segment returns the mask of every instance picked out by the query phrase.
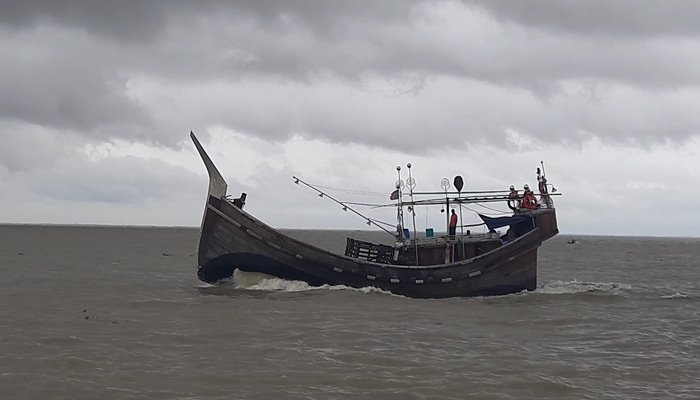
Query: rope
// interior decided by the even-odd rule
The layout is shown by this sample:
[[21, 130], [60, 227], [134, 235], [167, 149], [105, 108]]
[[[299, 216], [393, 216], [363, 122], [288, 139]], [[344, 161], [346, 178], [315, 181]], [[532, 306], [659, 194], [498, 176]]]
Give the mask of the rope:
[[377, 207], [382, 205], [383, 204], [371, 203], [355, 202], [351, 202], [346, 201], [342, 202], [349, 205], [361, 206], [368, 207]]
[[390, 226], [395, 228], [397, 226], [394, 224], [390, 223], [375, 219], [371, 218], [370, 218], [372, 222], [379, 224], [384, 224], [382, 225]]
[[[493, 214], [481, 213], [466, 206], [463, 206], [463, 207], [472, 212], [476, 214], [493, 215], [500, 215], [505, 214], [505, 213], [498, 210], [494, 210], [499, 212], [497, 213], [499, 214]], [[478, 204], [477, 202], [476, 204]]]
[[348, 189], [337, 188], [310, 183], [308, 184], [315, 187], [333, 191], [347, 193], [362, 195], [371, 196], [375, 196], [388, 197], [392, 192], [382, 192], [364, 191], [360, 190]]
[[475, 203], [479, 206], [484, 208], [495, 212], [499, 214], [508, 214], [508, 212], [488, 207], [483, 205], [479, 203]]

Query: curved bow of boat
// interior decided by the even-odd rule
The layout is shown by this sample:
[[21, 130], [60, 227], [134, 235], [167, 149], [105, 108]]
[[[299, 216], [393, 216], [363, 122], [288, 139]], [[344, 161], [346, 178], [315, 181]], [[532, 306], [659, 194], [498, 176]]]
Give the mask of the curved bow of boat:
[[192, 131], [191, 130], [190, 136], [204, 163], [208, 172], [209, 178], [209, 195], [217, 198], [221, 198], [225, 196], [227, 192], [227, 184], [226, 182], [214, 164], [202, 146]]

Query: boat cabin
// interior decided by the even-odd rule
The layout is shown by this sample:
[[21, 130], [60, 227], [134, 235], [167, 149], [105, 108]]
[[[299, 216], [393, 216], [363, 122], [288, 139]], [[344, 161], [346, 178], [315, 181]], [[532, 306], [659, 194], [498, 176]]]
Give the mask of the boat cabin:
[[[511, 241], [515, 240], [531, 231], [539, 224], [550, 225], [557, 222], [548, 220], [548, 214], [534, 211], [516, 213], [512, 216], [496, 218], [480, 215], [489, 229], [488, 233], [445, 235], [430, 237], [419, 237], [396, 242], [394, 246], [372, 243], [347, 237], [345, 256], [383, 264], [427, 266], [451, 263], [470, 259], [494, 250]], [[495, 229], [508, 226], [505, 234]], [[552, 228], [546, 225], [547, 230]]]

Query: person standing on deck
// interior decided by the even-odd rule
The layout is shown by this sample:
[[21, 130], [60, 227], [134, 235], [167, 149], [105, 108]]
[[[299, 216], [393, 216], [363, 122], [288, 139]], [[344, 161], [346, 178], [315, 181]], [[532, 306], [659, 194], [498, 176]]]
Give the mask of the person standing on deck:
[[456, 230], [458, 219], [454, 209], [452, 209], [451, 212], [451, 216], [449, 224], [449, 237], [454, 238], [456, 234]]
[[538, 171], [538, 188], [540, 193], [540, 197], [543, 202], [547, 208], [552, 208], [552, 202], [550, 197], [548, 193], [547, 184], [547, 178], [543, 175], [539, 175], [539, 168]]
[[518, 198], [518, 192], [515, 188], [513, 184], [510, 187], [510, 192], [509, 192], [507, 204], [510, 209], [517, 212], [517, 211], [520, 207], [520, 201]]

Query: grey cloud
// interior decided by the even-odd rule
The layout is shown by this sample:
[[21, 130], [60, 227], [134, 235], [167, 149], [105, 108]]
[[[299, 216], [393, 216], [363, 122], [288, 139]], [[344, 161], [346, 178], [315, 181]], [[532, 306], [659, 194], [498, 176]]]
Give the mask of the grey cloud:
[[[142, 109], [125, 96], [123, 87], [114, 87], [101, 76], [89, 70], [47, 64], [40, 66], [33, 66], [20, 71], [5, 70], [0, 78], [0, 84], [3, 89], [0, 95], [0, 118], [23, 121], [27, 123], [86, 132], [98, 131], [103, 127], [111, 125], [124, 126], [131, 124], [144, 124], [148, 122], [148, 117]], [[18, 75], [32, 74], [31, 78], [17, 79]]]
[[0, 161], [0, 166], [7, 170], [10, 174], [22, 171], [32, 171], [52, 168], [58, 160], [73, 157], [75, 153], [75, 147], [80, 145], [80, 136], [64, 132], [60, 133], [38, 128], [28, 128], [20, 124], [0, 124]]
[[670, 140], [682, 142], [700, 132], [700, 114], [692, 99], [699, 94], [698, 89], [668, 93], [650, 93], [625, 87], [601, 90], [599, 99], [578, 92], [586, 86], [569, 88], [549, 99], [538, 98], [527, 91], [453, 79], [428, 83], [419, 95], [404, 94], [399, 96], [379, 95], [352, 90], [344, 97], [342, 87], [297, 89], [304, 94], [300, 96], [295, 89], [256, 93], [255, 85], [249, 88], [230, 86], [231, 96], [223, 96], [219, 106], [207, 107], [211, 113], [207, 117], [235, 130], [275, 140], [284, 140], [292, 134], [344, 143], [355, 143], [423, 154], [433, 149], [442, 149], [454, 146], [509, 146], [509, 137], [515, 132], [536, 146], [541, 142], [558, 143], [574, 146], [595, 136], [617, 145], [650, 146]]
[[198, 224], [206, 190], [206, 178], [187, 170], [158, 161], [131, 157], [115, 157], [99, 160], [89, 160], [77, 153], [71, 158], [62, 160], [48, 169], [25, 170], [8, 173], [0, 164], [0, 200], [5, 206], [0, 212], [0, 219], [4, 222], [35, 223], [74, 223], [188, 225], [193, 226]]
[[[694, 3], [674, 2], [654, 16], [649, 10], [653, 3], [635, 3], [640, 12], [622, 19], [630, 3], [524, 2], [464, 2], [479, 13], [467, 17], [486, 26], [485, 30], [442, 32], [442, 24], [451, 23], [461, 29], [459, 21], [443, 21], [449, 14], [432, 15], [433, 8], [450, 7], [459, 12], [460, 2], [388, 1], [252, 1], [223, 1], [103, 2], [51, 1], [6, 2], [0, 22], [3, 26], [0, 84], [0, 118], [70, 131], [95, 141], [119, 138], [176, 147], [190, 128], [202, 133], [207, 126], [220, 124], [271, 140], [283, 140], [294, 133], [334, 141], [364, 143], [421, 152], [453, 142], [503, 144], [508, 128], [543, 139], [576, 142], [584, 135], [595, 135], [624, 143], [629, 138], [649, 143], [670, 138], [681, 141], [697, 132], [697, 122], [690, 106], [672, 107], [679, 99], [670, 99], [680, 90], [698, 87], [700, 79], [700, 42], [687, 21], [677, 31], [668, 20], [695, 14]], [[617, 97], [631, 102], [616, 107], [597, 86], [633, 88], [645, 99]], [[646, 116], [659, 117], [657, 109], [672, 111], [675, 117], [669, 127], [658, 121], [647, 123]], [[192, 94], [187, 88], [199, 88], [212, 98], [194, 102], [180, 98]], [[377, 92], [372, 80], [389, 82], [394, 95]], [[570, 84], [590, 86], [586, 93], [573, 93], [565, 87]], [[647, 101], [657, 93], [668, 100], [659, 107]], [[314, 91], [329, 81], [344, 90]], [[433, 88], [439, 80], [454, 82], [452, 87]], [[231, 93], [211, 89], [218, 82]], [[604, 40], [591, 33], [600, 31], [609, 35]], [[523, 101], [522, 88], [533, 95]], [[475, 93], [454, 94], [477, 87]], [[666, 37], [682, 31], [685, 37]], [[567, 35], [558, 34], [568, 26]]]
[[136, 137], [148, 126], [150, 118], [143, 108], [129, 97], [126, 76], [112, 66], [118, 62], [120, 53], [87, 37], [69, 32], [46, 29], [36, 32], [29, 32], [0, 36], [0, 63], [2, 67], [0, 79], [0, 118], [8, 123], [17, 122], [48, 127], [59, 130], [79, 132], [87, 137], [99, 137], [108, 139], [113, 136], [109, 131], [118, 131], [117, 137]]
[[93, 161], [78, 157], [62, 162], [57, 171], [45, 171], [41, 174], [33, 174], [28, 187], [35, 193], [40, 194], [48, 199], [79, 202], [96, 202], [122, 204], [136, 204], [155, 199], [176, 201], [179, 197], [188, 195], [181, 193], [179, 188], [190, 188], [200, 181], [197, 175], [181, 167], [175, 167], [159, 161], [126, 156], [127, 157], [114, 157]]

